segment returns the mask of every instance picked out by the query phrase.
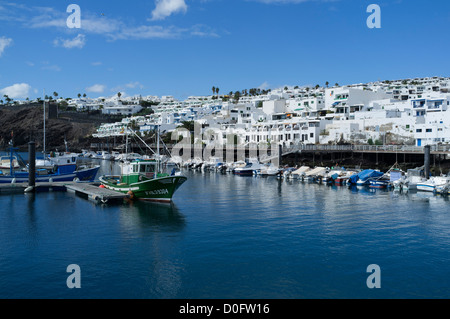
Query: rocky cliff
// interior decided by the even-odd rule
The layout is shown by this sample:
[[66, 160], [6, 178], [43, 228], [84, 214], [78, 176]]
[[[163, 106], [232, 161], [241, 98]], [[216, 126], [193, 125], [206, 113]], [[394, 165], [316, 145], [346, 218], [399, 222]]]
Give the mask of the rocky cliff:
[[[28, 106], [18, 106], [0, 107], [0, 146], [2, 151], [6, 149], [9, 141], [13, 139], [14, 146], [22, 150], [26, 150], [29, 141], [35, 141], [37, 151], [41, 151], [43, 147], [43, 121], [43, 109], [42, 105], [30, 105]], [[91, 141], [90, 137], [95, 131], [95, 123], [81, 123], [70, 121], [66, 119], [50, 119], [46, 118], [46, 150], [65, 150], [65, 140], [67, 141], [71, 151], [79, 151], [83, 148], [89, 148]], [[46, 113], [48, 116], [48, 109]]]

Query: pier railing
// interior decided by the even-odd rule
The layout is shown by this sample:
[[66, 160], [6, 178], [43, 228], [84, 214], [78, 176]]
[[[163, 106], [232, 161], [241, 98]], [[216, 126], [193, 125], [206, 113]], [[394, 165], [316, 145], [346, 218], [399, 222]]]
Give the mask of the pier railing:
[[[419, 146], [397, 145], [326, 145], [304, 144], [298, 144], [287, 147], [283, 147], [282, 150], [283, 155], [288, 155], [286, 154], [304, 151], [331, 152], [362, 152], [375, 153], [379, 152], [386, 153], [424, 153], [424, 147]], [[430, 149], [432, 153], [439, 154], [450, 154], [450, 145], [430, 145]]]

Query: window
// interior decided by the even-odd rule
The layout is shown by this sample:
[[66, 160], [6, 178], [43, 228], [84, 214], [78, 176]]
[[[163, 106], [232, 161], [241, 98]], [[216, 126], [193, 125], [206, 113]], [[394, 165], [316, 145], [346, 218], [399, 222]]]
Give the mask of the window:
[[422, 131], [422, 129], [416, 129], [417, 134], [418, 133], [421, 133]]
[[314, 133], [310, 133], [310, 138], [313, 138], [314, 137]]
[[432, 132], [432, 129], [426, 129], [426, 131], [427, 133]]

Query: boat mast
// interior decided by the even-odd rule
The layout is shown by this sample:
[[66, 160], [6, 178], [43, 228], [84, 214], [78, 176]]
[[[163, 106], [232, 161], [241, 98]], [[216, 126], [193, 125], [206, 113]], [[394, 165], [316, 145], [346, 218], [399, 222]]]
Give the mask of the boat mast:
[[46, 147], [46, 125], [45, 100], [45, 88], [43, 91], [43, 126], [43, 153], [44, 159], [45, 161]]
[[13, 150], [14, 152], [13, 145], [13, 133], [11, 133], [11, 139], [9, 143], [10, 145], [10, 176], [13, 176], [14, 175], [13, 164]]
[[128, 125], [126, 125], [126, 149], [125, 156], [126, 154], [125, 159], [126, 161], [128, 154]]
[[159, 141], [160, 137], [160, 127], [158, 123], [157, 134], [157, 169], [155, 175], [156, 178], [160, 170], [160, 145]]

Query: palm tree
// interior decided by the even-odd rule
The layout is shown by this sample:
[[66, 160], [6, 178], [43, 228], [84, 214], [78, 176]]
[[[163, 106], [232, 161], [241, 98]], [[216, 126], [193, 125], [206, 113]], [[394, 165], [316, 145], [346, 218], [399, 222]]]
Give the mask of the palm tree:
[[118, 92], [117, 95], [120, 100], [121, 94], [122, 96], [121, 92]]
[[215, 94], [216, 90], [215, 86], [212, 87], [213, 94]]
[[57, 92], [53, 92], [53, 97], [54, 95], [55, 99], [58, 97], [58, 93]]
[[79, 99], [81, 96], [81, 94], [79, 92], [77, 96], [78, 96]]
[[87, 96], [85, 92], [83, 95], [83, 97], [86, 97]]
[[327, 80], [325, 84], [326, 86], [327, 87], [328, 87], [329, 83]]
[[340, 85], [337, 83], [335, 83], [335, 86], [338, 87]]
[[241, 92], [237, 91], [236, 91], [234, 95], [235, 104], [236, 102], [237, 104], [239, 100], [241, 95]]
[[219, 88], [217, 86], [215, 90], [217, 95], [218, 95], [219, 91]]

